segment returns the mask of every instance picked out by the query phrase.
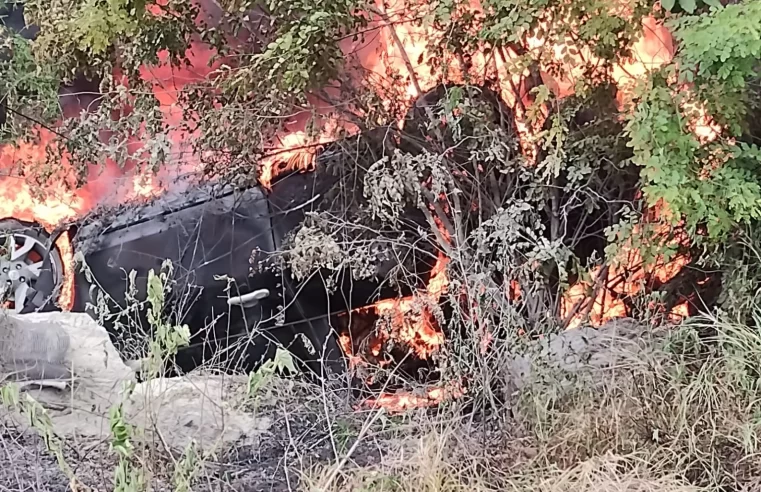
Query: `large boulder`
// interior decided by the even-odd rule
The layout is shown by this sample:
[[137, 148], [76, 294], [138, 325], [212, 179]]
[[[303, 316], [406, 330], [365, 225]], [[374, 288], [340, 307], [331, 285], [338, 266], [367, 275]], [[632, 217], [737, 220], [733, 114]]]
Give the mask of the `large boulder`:
[[611, 370], [629, 363], [641, 363], [661, 353], [658, 341], [662, 339], [662, 333], [654, 331], [649, 327], [629, 318], [614, 319], [598, 328], [588, 327], [580, 327], [549, 335], [532, 342], [511, 355], [504, 367], [507, 374], [508, 391], [512, 393], [537, 383], [543, 383], [549, 380], [560, 387], [573, 387], [581, 378], [588, 384], [594, 385], [604, 380], [604, 375], [609, 375]]

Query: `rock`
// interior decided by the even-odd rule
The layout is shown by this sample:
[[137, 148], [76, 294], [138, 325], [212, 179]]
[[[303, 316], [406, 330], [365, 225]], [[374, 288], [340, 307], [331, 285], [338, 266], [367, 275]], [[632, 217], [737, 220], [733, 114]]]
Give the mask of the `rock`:
[[572, 385], [574, 378], [582, 377], [593, 380], [602, 371], [615, 367], [624, 361], [639, 357], [646, 351], [654, 351], [653, 336], [647, 328], [632, 319], [626, 318], [611, 321], [598, 328], [584, 327], [567, 330], [530, 343], [525, 350], [511, 356], [506, 366], [509, 392], [513, 392], [547, 377], [551, 377], [557, 383]]
[[[60, 363], [54, 363], [38, 360], [27, 360], [19, 360], [3, 361], [0, 364], [0, 372], [3, 376], [3, 380], [26, 381], [56, 381], [61, 383], [65, 389], [67, 381], [72, 380], [72, 374], [68, 367]], [[55, 384], [56, 387], [60, 387], [60, 384]]]
[[39, 320], [25, 319], [10, 313], [0, 312], [0, 361], [37, 360], [52, 363], [63, 363], [70, 347], [70, 338], [66, 332], [60, 329], [60, 324], [47, 320]]
[[[74, 375], [64, 391], [45, 387], [31, 389], [27, 392], [47, 408], [57, 434], [65, 438], [102, 440], [108, 438], [110, 429], [109, 410], [120, 402], [124, 403], [125, 420], [137, 429], [137, 438], [150, 439], [176, 449], [183, 449], [194, 439], [203, 451], [264, 432], [269, 425], [268, 419], [255, 418], [243, 410], [241, 403], [248, 378], [219, 375], [193, 374], [178, 378], [161, 378], [145, 383], [136, 383], [134, 371], [123, 362], [113, 345], [106, 331], [86, 314], [72, 313], [35, 313], [11, 317], [16, 328], [43, 327], [47, 331], [54, 328], [67, 337], [70, 343], [61, 363]], [[135, 385], [131, 398], [125, 399], [123, 390], [126, 384]], [[18, 424], [26, 425], [26, 417], [13, 415]], [[40, 357], [42, 344], [36, 344], [34, 354]]]
[[0, 380], [4, 381], [9, 380], [23, 382], [30, 384], [61, 386], [63, 380], [71, 379], [71, 373], [66, 363], [66, 359], [70, 345], [70, 337], [58, 324], [45, 320], [26, 320], [10, 313], [0, 312]]
[[178, 378], [161, 378], [137, 385], [126, 411], [131, 418], [131, 423], [144, 430], [146, 438], [157, 438], [173, 448], [183, 449], [193, 440], [204, 449], [209, 450], [221, 444], [240, 442], [244, 436], [252, 436], [266, 431], [271, 425], [270, 419], [265, 417], [256, 418], [241, 409], [242, 395], [247, 385], [247, 377], [215, 376], [199, 374]]

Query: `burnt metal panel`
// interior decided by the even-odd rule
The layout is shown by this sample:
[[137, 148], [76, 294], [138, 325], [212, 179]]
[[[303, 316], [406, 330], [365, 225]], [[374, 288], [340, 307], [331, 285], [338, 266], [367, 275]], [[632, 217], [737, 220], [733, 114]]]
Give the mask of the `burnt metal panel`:
[[[267, 202], [261, 190], [255, 187], [244, 191], [226, 190], [219, 192], [201, 187], [181, 195], [161, 198], [141, 206], [134, 205], [102, 210], [83, 220], [74, 241], [74, 248], [82, 253], [92, 276], [79, 272], [76, 279], [75, 310], [96, 314], [87, 305], [97, 303], [95, 284], [112, 299], [111, 309], [126, 309], [128, 302], [128, 274], [134, 270], [139, 299], [145, 299], [149, 270], [159, 271], [164, 260], [171, 259], [174, 269], [173, 294], [168, 303], [167, 312], [175, 321], [188, 324], [196, 338], [223, 337], [251, 330], [258, 322], [273, 318], [274, 303], [266, 300], [259, 306], [247, 309], [227, 305], [227, 298], [261, 288], [274, 289], [273, 279], [267, 275], [249, 276], [250, 258], [254, 248], [270, 251], [274, 249]], [[147, 332], [147, 321], [143, 315], [131, 321]], [[117, 320], [103, 320], [111, 333], [118, 331]], [[115, 343], [126, 342], [115, 337]]]

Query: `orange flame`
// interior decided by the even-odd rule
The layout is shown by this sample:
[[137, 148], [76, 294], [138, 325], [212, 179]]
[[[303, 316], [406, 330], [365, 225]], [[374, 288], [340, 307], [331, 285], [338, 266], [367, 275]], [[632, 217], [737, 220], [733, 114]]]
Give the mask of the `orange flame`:
[[[381, 327], [371, 338], [370, 354], [375, 357], [379, 356], [385, 343], [390, 340], [403, 344], [408, 347], [421, 359], [427, 359], [436, 353], [444, 343], [444, 335], [438, 327], [435, 319], [424, 304], [427, 301], [423, 298], [406, 297], [398, 299], [386, 299], [365, 307], [357, 308], [352, 312], [365, 314], [372, 313], [378, 316]], [[343, 335], [340, 341], [346, 355], [351, 359], [362, 355], [353, 353], [351, 335]]]
[[[133, 165], [122, 169], [113, 162], [93, 163], [89, 166], [87, 183], [78, 189], [73, 185], [75, 176], [66, 151], [58, 162], [48, 162], [48, 151], [55, 148], [56, 141], [64, 137], [46, 128], [36, 127], [36, 142], [22, 141], [0, 146], [0, 219], [11, 218], [41, 225], [50, 231], [60, 224], [83, 216], [99, 204], [115, 204], [149, 198], [163, 192], [162, 180], [166, 181], [170, 174], [197, 170], [198, 164], [186, 150], [187, 135], [177, 131], [171, 133], [172, 155], [181, 156], [176, 166], [165, 164], [157, 175], [134, 173]], [[143, 77], [154, 84], [154, 91], [167, 124], [176, 124], [182, 121], [182, 113], [173, 94], [186, 83], [199, 80], [208, 75], [211, 69], [207, 65], [211, 52], [196, 44], [195, 49], [199, 54], [188, 53], [193, 63], [191, 67], [171, 67], [166, 61], [166, 53], [160, 54], [160, 63], [153, 67], [142, 67]], [[65, 280], [59, 303], [63, 309], [70, 309], [73, 301], [73, 255], [68, 237], [62, 234], [56, 244], [64, 262]], [[133, 142], [129, 147], [139, 152], [139, 142]], [[119, 72], [115, 71], [115, 79], [119, 80]], [[88, 108], [78, 107], [74, 113]]]
[[385, 393], [376, 398], [372, 398], [365, 400], [359, 405], [354, 408], [358, 410], [363, 407], [369, 409], [383, 408], [390, 414], [400, 414], [412, 409], [431, 407], [436, 406], [446, 401], [457, 399], [462, 397], [467, 393], [466, 389], [460, 384], [448, 384], [450, 385], [438, 386], [425, 389], [422, 395], [411, 392]]
[[58, 301], [59, 306], [65, 311], [69, 311], [73, 308], [74, 298], [74, 259], [72, 246], [68, 236], [63, 233], [56, 242], [56, 246], [61, 256], [63, 265], [63, 272], [64, 282], [61, 289]]
[[[639, 249], [628, 243], [620, 248], [616, 257], [611, 259], [607, 269], [600, 266], [594, 268], [591, 273], [591, 281], [577, 283], [566, 292], [561, 303], [561, 318], [573, 317], [568, 324], [568, 328], [574, 328], [587, 321], [594, 326], [599, 326], [613, 319], [627, 316], [627, 310], [624, 299], [640, 294], [652, 278], [663, 284], [674, 278], [690, 261], [689, 256], [683, 255], [668, 259], [662, 254], [657, 255], [653, 262], [646, 263]], [[658, 224], [653, 237], [662, 242], [672, 232], [664, 225]], [[677, 230], [670, 239], [673, 245], [685, 244], [688, 239], [683, 231]], [[599, 278], [601, 274], [606, 274], [606, 279]], [[642, 227], [634, 227], [636, 232]]]

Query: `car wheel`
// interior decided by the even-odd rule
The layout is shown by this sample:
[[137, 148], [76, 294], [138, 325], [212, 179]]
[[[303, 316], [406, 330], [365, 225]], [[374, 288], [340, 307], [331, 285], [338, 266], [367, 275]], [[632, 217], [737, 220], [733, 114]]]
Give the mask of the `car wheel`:
[[[55, 288], [63, 284], [63, 264], [60, 254], [56, 248], [52, 248], [48, 259], [48, 246], [49, 237], [42, 227], [23, 223], [14, 219], [0, 220], [0, 296], [7, 306], [17, 313], [20, 313], [30, 306], [32, 299], [42, 299], [40, 306], [54, 300]], [[46, 280], [44, 276], [53, 276]]]

